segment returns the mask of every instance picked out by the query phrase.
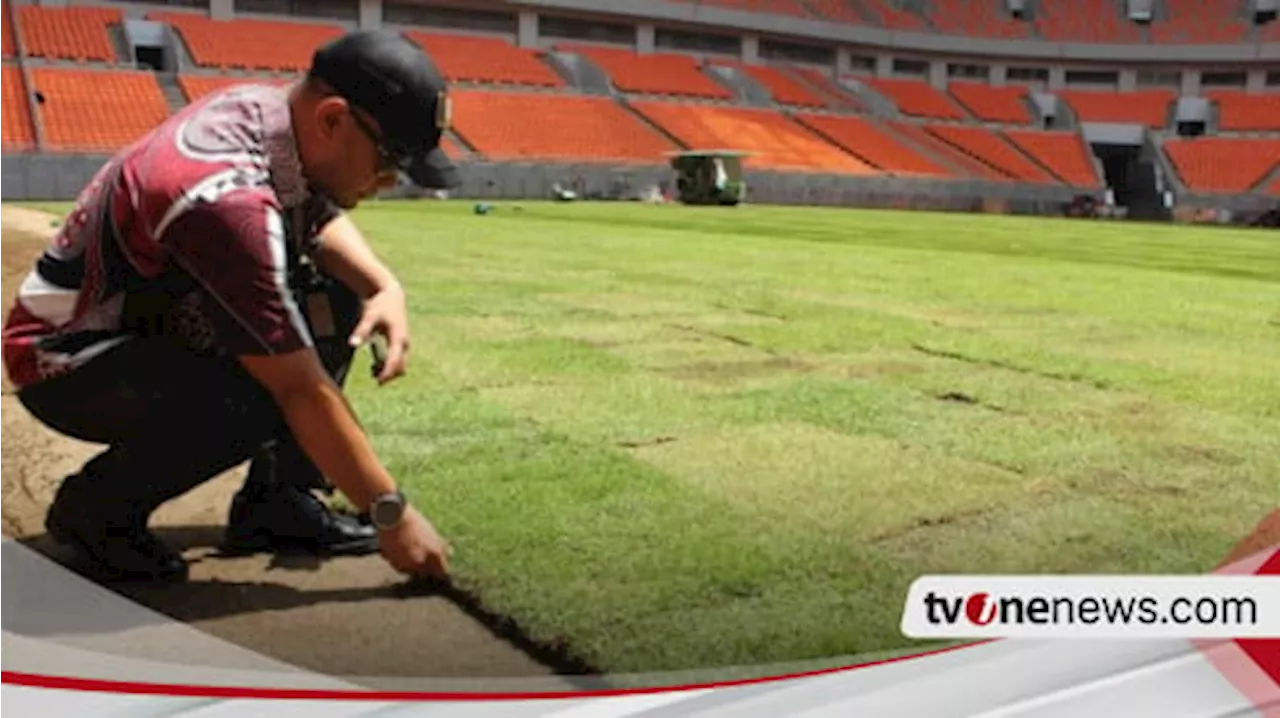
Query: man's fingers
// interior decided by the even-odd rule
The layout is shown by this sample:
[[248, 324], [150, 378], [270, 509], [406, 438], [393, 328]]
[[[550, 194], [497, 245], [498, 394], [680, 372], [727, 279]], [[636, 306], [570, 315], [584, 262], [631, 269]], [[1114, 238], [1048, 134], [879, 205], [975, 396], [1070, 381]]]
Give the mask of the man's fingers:
[[362, 317], [350, 336], [349, 341], [350, 346], [357, 347], [362, 346], [371, 332], [376, 322], [376, 316], [370, 313], [366, 312]]

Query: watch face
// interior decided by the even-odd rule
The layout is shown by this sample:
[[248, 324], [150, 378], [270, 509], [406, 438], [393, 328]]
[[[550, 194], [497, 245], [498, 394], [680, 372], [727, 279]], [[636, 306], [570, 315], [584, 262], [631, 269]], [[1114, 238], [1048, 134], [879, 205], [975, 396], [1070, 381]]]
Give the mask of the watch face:
[[375, 525], [382, 527], [390, 527], [399, 522], [404, 510], [404, 502], [398, 497], [380, 497], [372, 507], [371, 518]]

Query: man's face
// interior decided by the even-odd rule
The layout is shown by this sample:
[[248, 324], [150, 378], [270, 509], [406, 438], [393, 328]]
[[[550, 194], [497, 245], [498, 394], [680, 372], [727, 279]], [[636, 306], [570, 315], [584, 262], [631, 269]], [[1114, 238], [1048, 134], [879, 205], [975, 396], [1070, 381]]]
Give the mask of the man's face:
[[312, 160], [311, 180], [340, 207], [347, 210], [355, 208], [362, 200], [396, 184], [397, 176], [393, 156], [387, 151], [377, 124], [371, 117], [337, 97], [328, 97], [319, 102], [315, 113], [316, 129]]

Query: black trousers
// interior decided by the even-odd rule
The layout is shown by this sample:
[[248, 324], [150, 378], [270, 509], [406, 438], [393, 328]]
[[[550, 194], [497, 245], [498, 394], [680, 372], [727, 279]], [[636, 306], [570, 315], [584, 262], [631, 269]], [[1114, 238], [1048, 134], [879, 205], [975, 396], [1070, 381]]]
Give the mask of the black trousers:
[[[213, 358], [195, 354], [162, 337], [138, 337], [114, 347], [76, 371], [22, 389], [17, 396], [29, 412], [55, 431], [88, 442], [107, 444], [108, 448], [88, 461], [82, 470], [94, 500], [94, 508], [113, 518], [145, 520], [157, 507], [251, 458], [252, 462], [244, 491], [276, 484], [328, 489], [328, 482], [297, 444], [272, 396], [232, 358]], [[361, 316], [361, 300], [338, 281], [325, 279], [321, 288], [331, 304], [335, 333], [314, 339], [324, 367], [340, 386], [344, 385], [355, 352], [346, 341]], [[299, 305], [307, 316], [305, 297], [299, 297]]]

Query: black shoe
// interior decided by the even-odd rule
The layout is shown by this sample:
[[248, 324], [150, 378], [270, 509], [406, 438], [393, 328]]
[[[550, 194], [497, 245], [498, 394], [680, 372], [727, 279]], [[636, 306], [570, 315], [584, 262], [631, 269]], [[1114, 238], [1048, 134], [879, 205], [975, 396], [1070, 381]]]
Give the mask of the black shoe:
[[233, 553], [275, 552], [299, 551], [321, 555], [364, 555], [377, 552], [379, 548], [377, 530], [372, 525], [357, 518], [334, 511], [309, 491], [291, 486], [247, 486], [234, 497], [225, 536], [224, 550]]
[[130, 516], [107, 517], [101, 513], [104, 502], [91, 499], [81, 485], [89, 479], [78, 473], [65, 480], [47, 514], [45, 525], [50, 537], [71, 549], [76, 555], [76, 564], [96, 579], [107, 581], [153, 581], [182, 582], [188, 578], [188, 566], [181, 556], [170, 549], [145, 527], [146, 517]]

